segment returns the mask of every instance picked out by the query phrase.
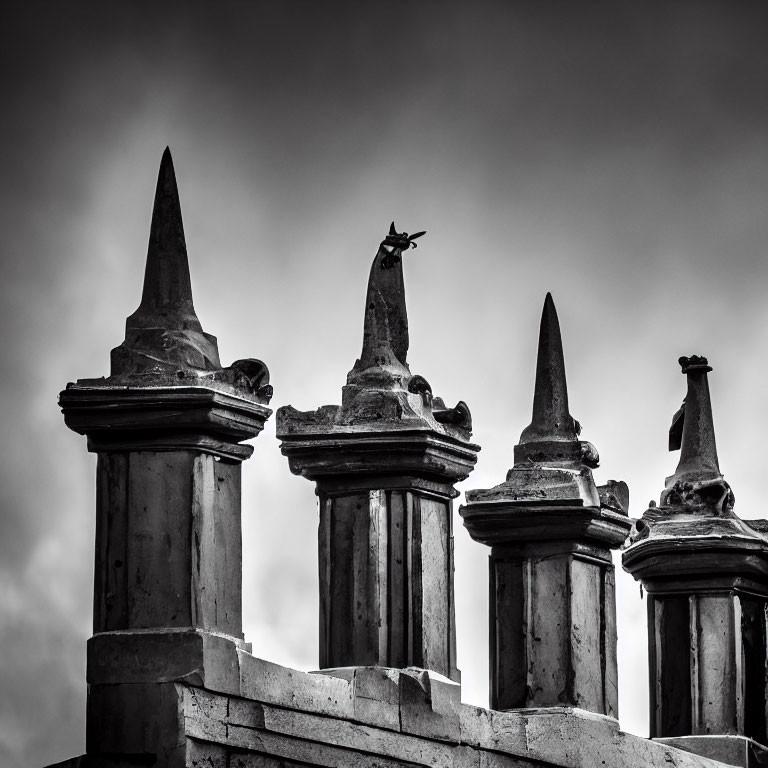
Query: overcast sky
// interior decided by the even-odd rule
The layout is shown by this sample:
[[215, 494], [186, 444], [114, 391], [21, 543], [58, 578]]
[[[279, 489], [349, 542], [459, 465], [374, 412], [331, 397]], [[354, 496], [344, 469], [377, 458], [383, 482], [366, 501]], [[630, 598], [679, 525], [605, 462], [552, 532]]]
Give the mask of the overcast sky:
[[[596, 478], [628, 480], [635, 517], [659, 494], [678, 457], [666, 452], [667, 428], [686, 390], [676, 359], [683, 354], [707, 355], [721, 466], [735, 491], [737, 512], [746, 518], [763, 516], [768, 333], [768, 7], [731, 1], [717, 3], [441, 2], [143, 4], [139, 3], [3, 3], [0, 54], [0, 241], [2, 245], [2, 513], [0, 527], [0, 765], [18, 768], [62, 760], [84, 751], [85, 651], [92, 611], [95, 458], [63, 423], [55, 398], [69, 380], [108, 374], [108, 352], [124, 338], [124, 320], [139, 304], [154, 186], [162, 149], [170, 144], [180, 189], [196, 307], [205, 331], [217, 335], [223, 363], [254, 356], [268, 362], [275, 390], [272, 404], [308, 409], [340, 401], [340, 389], [360, 350], [366, 281], [371, 260], [392, 219], [404, 230], [429, 232], [403, 259], [411, 330], [410, 364], [450, 405], [463, 398], [471, 408], [481, 455], [464, 489], [501, 483], [521, 431], [530, 421], [539, 315], [546, 291], [553, 293], [562, 326], [572, 412], [603, 457]], [[312, 484], [291, 474], [276, 442], [272, 417], [244, 468], [244, 629], [256, 655], [308, 671], [317, 665], [316, 501]], [[487, 549], [472, 541], [455, 515], [458, 642], [465, 702], [487, 704]], [[646, 610], [635, 581], [618, 572], [620, 708], [623, 729], [647, 735]]]

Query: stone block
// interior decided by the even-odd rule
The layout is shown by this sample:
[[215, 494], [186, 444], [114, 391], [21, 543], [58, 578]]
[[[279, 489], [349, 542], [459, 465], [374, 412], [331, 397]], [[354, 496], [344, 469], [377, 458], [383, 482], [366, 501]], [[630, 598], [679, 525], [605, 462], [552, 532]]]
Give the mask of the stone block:
[[165, 768], [182, 768], [185, 763], [185, 744], [182, 688], [172, 683], [153, 684], [89, 685], [87, 708], [86, 752], [90, 755], [110, 754], [154, 756], [157, 763]]
[[187, 761], [186, 768], [228, 768], [228, 761], [227, 750], [224, 746], [208, 743], [201, 742], [194, 739], [189, 739], [187, 743]]
[[239, 643], [234, 638], [188, 629], [165, 629], [154, 631], [138, 632], [134, 631], [99, 633], [88, 640], [87, 683], [92, 684], [125, 684], [181, 682], [239, 696], [240, 691], [239, 662], [237, 652]]
[[460, 685], [434, 672], [410, 668], [402, 671], [399, 679], [400, 701], [400, 725], [403, 732], [433, 739], [458, 742], [460, 738], [460, 721], [458, 711], [461, 692]]
[[400, 715], [399, 670], [377, 667], [361, 667], [356, 669], [353, 680], [354, 712], [354, 720], [394, 730], [400, 730]]
[[683, 750], [717, 760], [730, 766], [737, 766], [741, 768], [753, 768], [768, 765], [768, 749], [753, 740], [743, 736], [729, 735], [704, 735], [702, 736], [689, 736], [655, 739], [655, 741]]
[[257, 702], [238, 698], [229, 698], [227, 721], [229, 724], [249, 727], [252, 728], [264, 728], [264, 709], [263, 705]]
[[[443, 766], [454, 768], [476, 768], [476, 755], [470, 748], [441, 742], [430, 739], [357, 723], [344, 719], [337, 719], [307, 713], [292, 711], [278, 707], [265, 706], [265, 723], [263, 731], [259, 731], [257, 736], [250, 735], [251, 740], [260, 739], [263, 743], [271, 735], [281, 735], [305, 741], [311, 733], [311, 739], [317, 744], [342, 748], [356, 754], [357, 750], [380, 757], [384, 764], [389, 764], [384, 759], [403, 761], [404, 764]], [[358, 764], [341, 761], [339, 765]], [[246, 734], [238, 732], [240, 737], [247, 738]], [[234, 731], [230, 727], [230, 738]]]
[[185, 731], [186, 736], [201, 739], [224, 742], [227, 735], [228, 702], [227, 698], [209, 693], [203, 689], [187, 686], [183, 687], [183, 699]]
[[310, 764], [302, 762], [298, 762], [256, 754], [237, 753], [230, 756], [230, 768], [311, 768]]
[[[264, 765], [278, 767], [311, 766], [333, 768], [340, 766], [354, 766], [358, 768], [415, 768], [416, 764], [361, 751], [329, 744], [312, 731], [313, 740], [306, 740], [307, 731], [302, 739], [274, 733], [232, 726], [230, 730], [229, 742], [231, 746], [246, 750], [252, 750], [269, 756], [273, 762], [264, 763], [261, 756], [247, 754], [247, 752], [232, 751], [230, 757], [230, 768], [260, 768]], [[438, 763], [432, 765], [448, 765]]]
[[463, 705], [460, 709], [462, 742], [504, 753], [510, 757], [530, 760], [535, 766], [541, 762], [566, 768], [583, 768], [603, 765], [618, 768], [642, 768], [671, 765], [681, 768], [721, 768], [719, 764], [710, 759], [675, 749], [657, 742], [621, 732], [616, 720], [582, 710], [566, 708], [549, 708], [501, 712]]
[[371, 667], [346, 667], [321, 670], [315, 673], [348, 681], [352, 687], [354, 719], [357, 721], [394, 730], [400, 730], [399, 676], [401, 670], [385, 667], [369, 666]]
[[248, 699], [335, 717], [352, 719], [354, 714], [352, 686], [348, 681], [328, 676], [305, 673], [259, 659], [243, 651], [238, 651], [240, 666], [240, 681], [241, 697]]

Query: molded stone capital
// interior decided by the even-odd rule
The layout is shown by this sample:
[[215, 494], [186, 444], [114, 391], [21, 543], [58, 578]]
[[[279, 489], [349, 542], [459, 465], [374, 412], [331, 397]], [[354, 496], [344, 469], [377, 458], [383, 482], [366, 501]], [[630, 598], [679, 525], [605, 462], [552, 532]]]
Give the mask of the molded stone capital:
[[272, 411], [253, 396], [248, 397], [226, 388], [214, 389], [201, 385], [135, 387], [110, 385], [107, 380], [80, 380], [61, 392], [59, 399], [67, 427], [88, 437], [88, 450], [94, 452], [194, 449], [227, 459], [240, 461], [252, 455], [253, 447], [238, 442], [257, 436]]
[[650, 507], [636, 524], [636, 533], [631, 544], [622, 552], [622, 565], [634, 578], [641, 580], [649, 591], [655, 590], [652, 582], [689, 579], [689, 589], [696, 591], [722, 587], [731, 589], [736, 580], [744, 578], [762, 580], [768, 590], [768, 539], [732, 513], [724, 517], [709, 515], [682, 514], [679, 507]]
[[487, 545], [564, 541], [576, 543], [581, 542], [611, 549], [619, 547], [627, 539], [633, 522], [625, 514], [595, 506], [584, 506], [569, 502], [543, 501], [539, 503], [527, 501], [516, 502], [503, 499], [489, 500], [478, 498], [484, 491], [467, 491], [467, 505], [462, 505], [459, 510], [467, 529], [474, 540]]
[[385, 432], [332, 430], [324, 434], [303, 434], [297, 430], [288, 431], [291, 421], [303, 415], [288, 407], [278, 410], [278, 437], [282, 440], [281, 451], [288, 458], [290, 468], [293, 473], [321, 483], [342, 477], [347, 479], [346, 487], [351, 487], [349, 483], [363, 487], [385, 487], [378, 478], [385, 477], [410, 476], [423, 478], [439, 485], [451, 485], [445, 492], [451, 497], [458, 495], [452, 485], [468, 476], [476, 462], [478, 446], [465, 440], [424, 430], [394, 430]]

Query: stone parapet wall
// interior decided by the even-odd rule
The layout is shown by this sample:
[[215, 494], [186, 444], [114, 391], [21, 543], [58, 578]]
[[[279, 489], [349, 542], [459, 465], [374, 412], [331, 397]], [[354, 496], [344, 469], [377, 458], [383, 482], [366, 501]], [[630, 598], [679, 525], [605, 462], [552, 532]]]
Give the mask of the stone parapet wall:
[[[382, 768], [393, 766], [432, 766], [464, 768], [517, 768], [540, 766], [631, 768], [668, 765], [680, 768], [714, 768], [724, 764], [622, 732], [616, 720], [577, 709], [555, 708], [501, 712], [460, 704], [460, 686], [437, 674], [413, 668], [398, 670], [376, 667], [358, 667], [314, 673], [301, 672], [259, 659], [239, 649], [239, 695], [234, 695], [231, 677], [220, 676], [222, 692], [178, 682], [154, 683], [164, 688], [162, 699], [171, 721], [155, 708], [144, 726], [149, 732], [161, 720], [169, 725], [175, 719], [176, 734], [162, 733], [162, 741], [179, 745], [168, 765], [201, 768], [251, 768], [273, 766], [360, 766]], [[127, 752], [121, 761], [96, 755], [62, 764], [62, 768], [150, 765], [150, 755]], [[137, 683], [142, 695], [134, 697], [138, 711], [124, 715], [140, 718], [148, 683]], [[102, 686], [107, 690], [134, 686]]]

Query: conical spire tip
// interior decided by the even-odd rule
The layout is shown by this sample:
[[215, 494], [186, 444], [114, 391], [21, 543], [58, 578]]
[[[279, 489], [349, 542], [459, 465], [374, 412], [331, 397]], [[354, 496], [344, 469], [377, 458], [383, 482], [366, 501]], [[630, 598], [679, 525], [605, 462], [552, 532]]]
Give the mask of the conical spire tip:
[[576, 424], [568, 409], [568, 397], [560, 327], [556, 309], [551, 293], [547, 292], [545, 299], [540, 323], [532, 422], [521, 434], [520, 444], [545, 440], [577, 441]]

